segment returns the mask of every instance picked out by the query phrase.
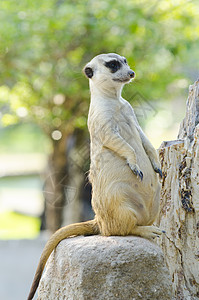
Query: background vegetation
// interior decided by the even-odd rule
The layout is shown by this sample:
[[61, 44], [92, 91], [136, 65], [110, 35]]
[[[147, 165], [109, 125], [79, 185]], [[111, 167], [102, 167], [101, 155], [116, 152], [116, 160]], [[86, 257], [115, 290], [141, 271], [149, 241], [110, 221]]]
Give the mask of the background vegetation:
[[[97, 54], [111, 52], [115, 52], [125, 56], [132, 68], [136, 73], [136, 80], [125, 88], [124, 95], [137, 109], [138, 116], [143, 126], [153, 117], [152, 127], [147, 126], [149, 136], [154, 134], [151, 127], [164, 128], [175, 127], [175, 123], [180, 121], [182, 117], [179, 106], [183, 106], [187, 92], [188, 85], [197, 79], [199, 63], [198, 59], [199, 39], [199, 3], [195, 1], [176, 0], [152, 1], [143, 0], [127, 1], [123, 2], [118, 0], [96, 1], [76, 0], [72, 1], [50, 0], [39, 1], [23, 0], [18, 2], [11, 0], [1, 0], [0, 5], [0, 92], [1, 124], [0, 134], [1, 142], [0, 154], [37, 152], [49, 155], [48, 172], [53, 175], [53, 187], [47, 180], [45, 184], [56, 200], [56, 204], [46, 194], [46, 209], [49, 220], [47, 227], [54, 231], [62, 224], [62, 208], [65, 202], [65, 191], [63, 187], [68, 182], [63, 182], [64, 174], [71, 173], [69, 157], [65, 154], [72, 136], [76, 147], [81, 150], [87, 138], [87, 131], [86, 124], [89, 101], [88, 83], [81, 71], [84, 65]], [[168, 108], [158, 115], [158, 107]], [[85, 173], [85, 166], [81, 165], [79, 171]], [[27, 160], [22, 163], [27, 164]]]

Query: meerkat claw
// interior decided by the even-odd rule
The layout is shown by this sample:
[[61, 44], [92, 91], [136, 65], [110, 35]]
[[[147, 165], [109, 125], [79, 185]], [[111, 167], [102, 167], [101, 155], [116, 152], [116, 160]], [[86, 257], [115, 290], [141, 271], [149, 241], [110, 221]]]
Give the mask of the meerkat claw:
[[140, 169], [139, 171], [139, 167], [136, 165], [134, 165], [130, 164], [127, 160], [127, 164], [130, 168], [134, 174], [135, 176], [136, 174], [136, 177], [140, 179], [141, 182], [143, 179], [143, 173]]
[[142, 181], [143, 179], [143, 175], [142, 171], [140, 171], [136, 168], [135, 168], [132, 170], [133, 172], [137, 177], [138, 178]]
[[162, 170], [158, 168], [156, 168], [153, 170], [157, 173], [159, 173], [161, 179], [163, 177]]
[[161, 230], [161, 233], [161, 234], [160, 234], [160, 233], [155, 236], [158, 238], [160, 238], [160, 236], [162, 234], [166, 234], [166, 231], [165, 230]]
[[142, 171], [139, 172], [139, 176], [142, 182], [143, 179], [143, 175]]

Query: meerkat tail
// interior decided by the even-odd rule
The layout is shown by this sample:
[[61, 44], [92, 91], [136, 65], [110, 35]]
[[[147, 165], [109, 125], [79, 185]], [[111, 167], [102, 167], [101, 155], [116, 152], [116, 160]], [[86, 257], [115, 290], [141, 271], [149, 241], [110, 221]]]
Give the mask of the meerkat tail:
[[27, 299], [28, 300], [34, 299], [33, 298], [39, 284], [45, 265], [51, 253], [54, 249], [59, 243], [62, 240], [71, 236], [88, 235], [90, 235], [99, 234], [99, 230], [98, 225], [96, 219], [89, 221], [81, 223], [77, 223], [66, 226], [56, 231], [50, 238], [46, 244], [43, 251], [36, 271], [31, 288], [29, 295]]

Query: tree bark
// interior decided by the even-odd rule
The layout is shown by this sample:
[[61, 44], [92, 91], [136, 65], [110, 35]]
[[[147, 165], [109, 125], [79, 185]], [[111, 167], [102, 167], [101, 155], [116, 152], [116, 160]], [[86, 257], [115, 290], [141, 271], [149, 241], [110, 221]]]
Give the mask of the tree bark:
[[43, 192], [45, 200], [45, 217], [46, 227], [50, 232], [54, 232], [61, 227], [63, 216], [63, 208], [66, 202], [65, 195], [65, 189], [67, 182], [68, 178], [67, 169], [67, 164], [66, 147], [68, 134], [62, 132], [62, 138], [57, 141], [53, 141], [53, 152], [49, 158], [48, 169], [46, 172], [46, 176], [43, 189]]
[[62, 226], [78, 222], [84, 220], [84, 211], [86, 208], [86, 213], [89, 217], [91, 214], [91, 206], [89, 202], [90, 191], [85, 194], [85, 174], [88, 170], [89, 162], [89, 143], [85, 136], [84, 131], [77, 128], [73, 133], [63, 132], [62, 130], [62, 139], [53, 142], [53, 152], [49, 159], [48, 169], [43, 190], [45, 201], [45, 214], [46, 228], [53, 233]]
[[161, 206], [160, 215], [158, 221], [159, 226], [167, 232], [157, 241], [163, 250], [173, 283], [175, 298], [181, 300], [192, 300], [199, 299], [199, 123], [199, 80], [194, 85], [190, 86], [189, 95], [186, 106], [186, 116], [181, 125], [177, 141], [163, 142], [159, 150], [159, 155], [162, 167], [163, 174], [161, 194]]
[[[63, 218], [62, 227], [69, 224], [78, 222], [83, 221], [83, 213], [85, 201], [89, 199], [89, 194], [83, 195], [85, 188], [86, 181], [85, 180], [85, 174], [88, 170], [89, 166], [89, 142], [86, 135], [84, 131], [80, 129], [76, 129], [74, 133], [68, 138], [67, 157], [68, 162], [67, 165], [68, 174], [69, 174], [65, 191], [66, 195], [66, 204], [63, 210]], [[89, 209], [88, 211], [87, 211], [89, 216]]]

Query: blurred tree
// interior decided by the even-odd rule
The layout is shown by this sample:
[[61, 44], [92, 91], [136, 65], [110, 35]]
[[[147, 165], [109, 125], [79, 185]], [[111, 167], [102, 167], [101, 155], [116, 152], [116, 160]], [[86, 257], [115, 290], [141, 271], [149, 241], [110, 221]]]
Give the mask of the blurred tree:
[[[81, 128], [83, 136], [86, 131], [86, 119], [89, 100], [88, 83], [81, 73], [82, 66], [94, 56], [104, 52], [116, 52], [127, 57], [129, 63], [136, 72], [138, 78], [133, 85], [129, 85], [125, 90], [125, 97], [131, 101], [137, 91], [149, 99], [159, 100], [172, 98], [178, 91], [168, 88], [174, 80], [178, 80], [180, 85], [186, 88], [191, 78], [190, 70], [196, 70], [198, 66], [197, 53], [199, 29], [198, 20], [199, 3], [192, 1], [181, 0], [175, 1], [169, 0], [155, 1], [139, 0], [122, 2], [118, 0], [93, 1], [77, 0], [70, 1], [52, 0], [45, 1], [33, 0], [26, 1], [2, 0], [0, 4], [0, 17], [1, 21], [0, 32], [0, 89], [1, 121], [4, 126], [23, 121], [33, 120], [41, 127], [52, 142], [53, 150], [50, 160], [50, 173], [53, 177], [52, 182], [45, 183], [53, 189], [54, 200], [48, 199], [47, 203], [50, 203], [48, 227], [54, 232], [61, 224], [61, 211], [64, 201], [64, 184], [58, 184], [64, 180], [66, 172], [66, 146], [68, 137], [73, 133], [75, 128]], [[184, 64], [189, 67], [185, 71]]]

